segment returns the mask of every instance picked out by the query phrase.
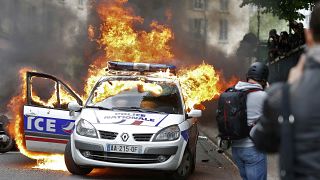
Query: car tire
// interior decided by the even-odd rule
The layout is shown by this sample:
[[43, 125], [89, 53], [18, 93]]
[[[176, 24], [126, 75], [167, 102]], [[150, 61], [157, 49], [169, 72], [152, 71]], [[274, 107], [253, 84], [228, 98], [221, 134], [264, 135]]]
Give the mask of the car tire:
[[195, 170], [196, 165], [196, 161], [197, 149], [198, 135], [197, 136], [196, 141], [193, 152], [192, 157], [193, 157], [192, 161], [193, 159], [192, 163], [193, 161], [191, 169], [191, 174], [193, 174]]
[[90, 173], [93, 169], [93, 168], [86, 167], [82, 167], [76, 164], [73, 159], [71, 149], [71, 143], [70, 140], [66, 146], [64, 156], [66, 166], [69, 172], [76, 175], [86, 175]]
[[191, 174], [193, 174], [195, 170], [196, 164], [196, 150], [193, 155], [192, 162], [191, 170]]
[[15, 144], [14, 140], [9, 136], [8, 136], [9, 138], [7, 142], [0, 142], [0, 153], [5, 153], [13, 149], [13, 148]]
[[176, 171], [172, 174], [172, 178], [175, 180], [183, 180], [187, 179], [190, 174], [194, 171], [195, 166], [194, 157], [188, 148], [186, 148], [186, 149], [183, 156], [181, 163]]

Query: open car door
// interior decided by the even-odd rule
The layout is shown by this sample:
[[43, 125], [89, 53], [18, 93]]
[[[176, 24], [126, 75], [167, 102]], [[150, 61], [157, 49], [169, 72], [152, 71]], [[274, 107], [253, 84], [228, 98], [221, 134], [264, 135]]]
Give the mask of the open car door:
[[71, 114], [67, 108], [69, 102], [76, 101], [82, 106], [82, 101], [78, 95], [72, 91], [72, 89], [55, 77], [47, 74], [32, 72], [27, 72], [27, 103], [24, 107], [24, 129], [26, 144], [28, 151], [46, 152], [63, 153], [66, 145], [74, 128], [76, 118], [80, 115], [79, 111]]

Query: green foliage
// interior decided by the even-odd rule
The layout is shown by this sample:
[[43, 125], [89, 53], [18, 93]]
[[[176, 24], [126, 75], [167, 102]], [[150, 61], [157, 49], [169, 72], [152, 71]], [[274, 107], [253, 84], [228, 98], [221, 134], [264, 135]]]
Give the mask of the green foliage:
[[271, 13], [276, 16], [277, 16], [281, 19], [288, 20], [286, 21], [298, 20], [302, 20], [305, 18], [303, 14], [299, 13], [298, 10], [306, 9], [306, 10], [310, 9], [310, 7], [314, 6], [316, 0], [243, 0], [241, 7], [245, 6], [246, 5], [256, 5], [256, 6], [261, 8], [263, 13]]

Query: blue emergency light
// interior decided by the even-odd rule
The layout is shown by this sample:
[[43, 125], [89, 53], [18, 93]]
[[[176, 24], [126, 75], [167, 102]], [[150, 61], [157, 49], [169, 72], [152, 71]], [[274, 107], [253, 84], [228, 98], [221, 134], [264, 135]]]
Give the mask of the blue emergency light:
[[127, 71], [132, 71], [147, 72], [151, 72], [166, 71], [168, 68], [170, 72], [175, 73], [176, 67], [177, 66], [171, 65], [161, 64], [143, 63], [122, 62], [110, 61], [109, 61], [108, 64], [108, 68], [112, 70]]

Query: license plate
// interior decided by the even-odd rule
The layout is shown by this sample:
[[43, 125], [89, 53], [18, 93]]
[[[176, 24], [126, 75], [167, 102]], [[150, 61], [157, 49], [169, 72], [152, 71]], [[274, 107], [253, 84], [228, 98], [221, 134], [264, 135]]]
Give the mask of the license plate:
[[141, 146], [127, 145], [111, 144], [107, 144], [107, 152], [113, 152], [124, 153], [128, 153], [141, 154], [141, 148], [142, 150]]

